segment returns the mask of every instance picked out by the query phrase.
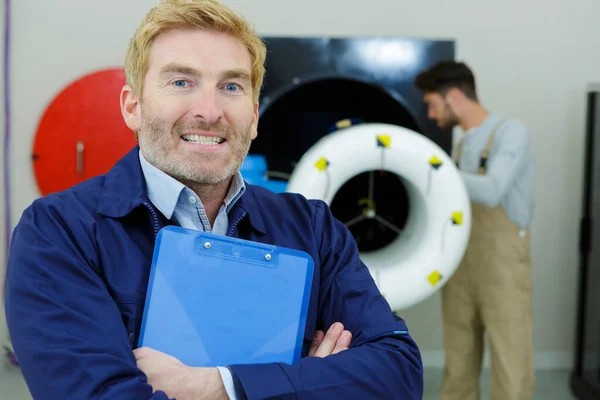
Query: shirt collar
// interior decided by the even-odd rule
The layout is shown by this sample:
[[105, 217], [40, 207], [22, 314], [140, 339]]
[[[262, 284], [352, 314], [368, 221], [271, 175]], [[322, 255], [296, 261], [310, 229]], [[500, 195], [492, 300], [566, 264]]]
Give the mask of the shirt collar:
[[464, 136], [469, 136], [473, 134], [478, 128], [479, 127], [474, 127], [468, 130], [464, 133]]
[[[179, 197], [185, 192], [190, 190], [186, 186], [147, 161], [140, 150], [139, 153], [139, 158], [142, 171], [146, 184], [147, 194], [148, 198], [167, 219], [171, 219], [177, 206]], [[243, 178], [239, 171], [234, 177], [224, 202], [227, 213], [235, 203], [245, 192], [246, 188]]]

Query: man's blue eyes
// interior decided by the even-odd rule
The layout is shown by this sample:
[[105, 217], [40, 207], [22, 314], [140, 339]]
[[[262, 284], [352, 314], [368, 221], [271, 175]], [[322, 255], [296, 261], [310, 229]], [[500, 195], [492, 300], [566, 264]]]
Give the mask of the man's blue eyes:
[[231, 91], [229, 90], [234, 90], [239, 89], [238, 85], [236, 84], [230, 83], [232, 84], [227, 84], [226, 86], [226, 90]]
[[[234, 83], [230, 83], [225, 86], [226, 91], [239, 91], [240, 89], [239, 85], [238, 85]], [[173, 82], [173, 83], [176, 87], [180, 87], [182, 88], [187, 87], [187, 86], [189, 82], [185, 80], [178, 80]]]

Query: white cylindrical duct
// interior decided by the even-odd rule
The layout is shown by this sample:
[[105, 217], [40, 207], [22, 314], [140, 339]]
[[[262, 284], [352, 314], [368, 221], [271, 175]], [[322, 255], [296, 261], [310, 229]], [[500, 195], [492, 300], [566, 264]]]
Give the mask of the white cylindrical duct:
[[[408, 192], [410, 211], [406, 224], [393, 242], [375, 251], [361, 252], [361, 258], [369, 269], [379, 289], [395, 311], [407, 308], [427, 298], [441, 288], [457, 268], [465, 252], [470, 234], [471, 218], [470, 201], [463, 182], [456, 167], [448, 155], [436, 144], [422, 135], [400, 126], [374, 123], [368, 123], [349, 127], [332, 133], [322, 138], [303, 155], [294, 169], [286, 191], [301, 194], [310, 199], [321, 199], [330, 205], [335, 193], [349, 180], [362, 173], [383, 170], [396, 174], [403, 182]], [[364, 219], [378, 219], [384, 226], [386, 222], [378, 213], [370, 195], [361, 213], [351, 223]]]

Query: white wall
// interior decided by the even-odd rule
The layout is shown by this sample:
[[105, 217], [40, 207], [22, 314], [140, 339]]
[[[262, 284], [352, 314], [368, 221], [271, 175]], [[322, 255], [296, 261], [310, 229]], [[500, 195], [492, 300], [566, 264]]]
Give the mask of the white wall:
[[[597, 17], [600, 13], [600, 1], [580, 0], [569, 5], [566, 0], [507, 0], [500, 2], [427, 0], [423, 1], [377, 0], [350, 2], [346, 0], [305, 0], [301, 2], [274, 0], [230, 0], [226, 2], [245, 14], [264, 35], [308, 36], [325, 35], [346, 36], [382, 35], [450, 39], [457, 40], [457, 56], [471, 64], [478, 77], [480, 96], [490, 109], [523, 119], [531, 129], [538, 160], [537, 209], [533, 230], [535, 347], [537, 364], [542, 367], [570, 367], [575, 328], [578, 222], [581, 200], [585, 110], [585, 88], [589, 81], [600, 80], [600, 55], [595, 51], [600, 38]], [[77, 0], [23, 0], [13, 3], [12, 111], [13, 127], [12, 160], [13, 226], [23, 209], [37, 196], [29, 158], [33, 133], [44, 108], [58, 91], [77, 76], [100, 68], [121, 65], [127, 42], [145, 12], [155, 0], [106, 0], [101, 2]], [[443, 358], [439, 295], [402, 313], [422, 349], [426, 363], [441, 365]]]

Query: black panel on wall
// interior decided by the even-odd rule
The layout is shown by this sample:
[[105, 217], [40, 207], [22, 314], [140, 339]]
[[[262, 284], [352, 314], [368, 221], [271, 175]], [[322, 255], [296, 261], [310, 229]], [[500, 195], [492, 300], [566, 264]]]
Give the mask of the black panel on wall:
[[386, 37], [362, 38], [302, 38], [264, 37], [267, 47], [266, 75], [260, 101], [259, 136], [252, 144], [250, 153], [266, 155], [270, 170], [289, 174], [302, 154], [328, 132], [337, 121], [348, 118], [360, 119], [366, 122], [381, 122], [395, 124], [411, 129], [428, 137], [449, 154], [451, 150], [452, 138], [451, 131], [438, 128], [434, 121], [427, 120], [427, 109], [422, 100], [422, 93], [413, 86], [414, 77], [422, 70], [441, 60], [454, 59], [455, 46], [453, 41], [441, 41]]
[[600, 85], [591, 85], [588, 91], [587, 103], [586, 148], [583, 202], [583, 213], [581, 221], [578, 312], [574, 366], [571, 377], [571, 389], [578, 399], [585, 400], [600, 399], [600, 291], [597, 286], [600, 281]]

